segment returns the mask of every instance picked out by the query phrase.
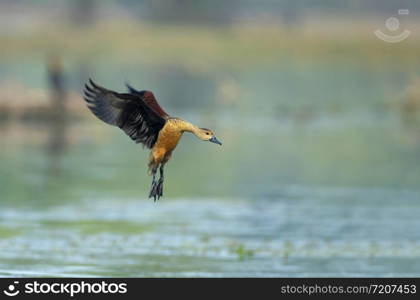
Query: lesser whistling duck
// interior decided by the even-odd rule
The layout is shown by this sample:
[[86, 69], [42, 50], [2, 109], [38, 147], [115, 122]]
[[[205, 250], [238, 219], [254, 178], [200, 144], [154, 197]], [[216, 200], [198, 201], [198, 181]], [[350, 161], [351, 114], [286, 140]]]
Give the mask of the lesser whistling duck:
[[[129, 93], [118, 93], [100, 86], [89, 79], [89, 83], [85, 85], [84, 93], [84, 97], [88, 107], [97, 118], [111, 125], [117, 126], [123, 130], [129, 137], [137, 143], [140, 143], [151, 150], [149, 160], [149, 175], [153, 176], [152, 184], [150, 189], [149, 198], [159, 199], [163, 195], [164, 167], [169, 160], [173, 151], [177, 145], [184, 132], [191, 132], [200, 139], [204, 141], [209, 141], [221, 145], [221, 143], [210, 129], [200, 128], [182, 119], [178, 118], [172, 117], [165, 112], [158, 103], [152, 92], [144, 90], [140, 91], [135, 89], [126, 83]], [[156, 174], [159, 167], [160, 178], [156, 181]]]

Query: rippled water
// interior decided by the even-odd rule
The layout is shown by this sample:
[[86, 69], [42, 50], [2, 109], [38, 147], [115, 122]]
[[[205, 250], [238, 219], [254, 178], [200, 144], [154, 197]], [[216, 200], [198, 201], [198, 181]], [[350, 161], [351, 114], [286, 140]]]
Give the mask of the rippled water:
[[295, 186], [286, 190], [284, 195], [272, 200], [258, 199], [167, 199], [157, 204], [142, 200], [106, 198], [100, 200], [88, 197], [75, 203], [69, 203], [41, 209], [7, 209], [2, 211], [1, 274], [12, 276], [234, 276], [389, 276], [393, 275], [410, 276], [419, 275], [420, 237], [418, 193], [410, 192], [389, 197], [390, 191], [365, 189], [355, 191], [358, 196], [371, 197], [371, 203], [345, 203], [334, 201], [336, 197], [353, 197], [355, 193], [351, 189], [305, 188]]

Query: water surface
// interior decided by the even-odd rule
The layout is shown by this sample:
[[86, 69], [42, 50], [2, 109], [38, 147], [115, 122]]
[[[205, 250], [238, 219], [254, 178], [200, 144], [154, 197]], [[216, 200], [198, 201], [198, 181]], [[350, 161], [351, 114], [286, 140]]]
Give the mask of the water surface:
[[[404, 85], [403, 78], [384, 67], [378, 72], [358, 65], [349, 66], [329, 64], [305, 67], [286, 64], [261, 70], [256, 69], [234, 74], [225, 83], [218, 81], [219, 73], [196, 76], [194, 85], [189, 85], [192, 76], [175, 76], [192, 93], [176, 94], [177, 85], [157, 86], [143, 70], [133, 67], [147, 86], [155, 87], [169, 110], [202, 126], [213, 128], [223, 143], [223, 147], [198, 141], [191, 135], [185, 135], [167, 168], [164, 199], [156, 203], [146, 198], [151, 180], [146, 173], [147, 153], [128, 139], [123, 133], [92, 118], [62, 123], [15, 121], [1, 123], [0, 176], [0, 275], [7, 276], [420, 276], [420, 136], [417, 125], [405, 123], [398, 112], [387, 106], [387, 102], [400, 93]], [[221, 97], [220, 84], [226, 84], [237, 97]], [[193, 109], [186, 109], [200, 94], [204, 95]], [[174, 77], [167, 73], [168, 83]]]

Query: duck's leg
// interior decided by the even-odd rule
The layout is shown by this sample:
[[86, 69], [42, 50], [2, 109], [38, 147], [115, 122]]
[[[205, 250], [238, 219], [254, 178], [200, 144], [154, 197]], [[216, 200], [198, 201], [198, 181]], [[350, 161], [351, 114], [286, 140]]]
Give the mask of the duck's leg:
[[[158, 201], [163, 194], [164, 172], [164, 166], [170, 157], [170, 153], [168, 153], [165, 149], [157, 148], [152, 151], [150, 158], [149, 165], [150, 174], [153, 175], [153, 180], [149, 196], [149, 198], [153, 197], [155, 202], [157, 198]], [[159, 167], [160, 177], [157, 181], [155, 176]]]
[[157, 186], [156, 175], [158, 166], [154, 166], [151, 170], [151, 173], [153, 177], [150, 191], [149, 196], [149, 198], [153, 197], [154, 199], [154, 201], [156, 201], [157, 193]]
[[157, 183], [157, 195], [158, 199], [163, 196], [163, 192], [164, 174], [164, 166], [163, 162], [160, 166], [159, 171], [160, 173], [160, 177]]

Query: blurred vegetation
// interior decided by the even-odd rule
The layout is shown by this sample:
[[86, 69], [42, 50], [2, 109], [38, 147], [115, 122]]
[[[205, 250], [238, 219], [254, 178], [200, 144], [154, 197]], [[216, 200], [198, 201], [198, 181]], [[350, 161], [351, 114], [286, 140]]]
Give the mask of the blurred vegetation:
[[[241, 69], [276, 62], [283, 58], [299, 60], [306, 63], [336, 59], [347, 60], [364, 60], [364, 63], [377, 65], [381, 64], [419, 63], [418, 49], [420, 48], [420, 39], [413, 37], [397, 46], [389, 44], [375, 38], [370, 30], [375, 25], [371, 24], [354, 28], [351, 23], [340, 23], [341, 28], [352, 27], [350, 31], [330, 33], [326, 27], [318, 32], [307, 33], [310, 28], [284, 28], [274, 25], [242, 24], [234, 25], [228, 28], [196, 27], [173, 25], [137, 23], [128, 23], [124, 21], [113, 22], [111, 21], [81, 30], [73, 27], [59, 24], [53, 28], [44, 28], [33, 30], [30, 34], [16, 35], [0, 35], [0, 42], [3, 46], [1, 59], [21, 59], [27, 57], [37, 57], [41, 59], [52, 50], [59, 53], [70, 61], [78, 59], [113, 60], [121, 63], [134, 61], [138, 63], [165, 65], [175, 62], [182, 62], [197, 70], [227, 66]], [[420, 24], [411, 24], [417, 28]]]

